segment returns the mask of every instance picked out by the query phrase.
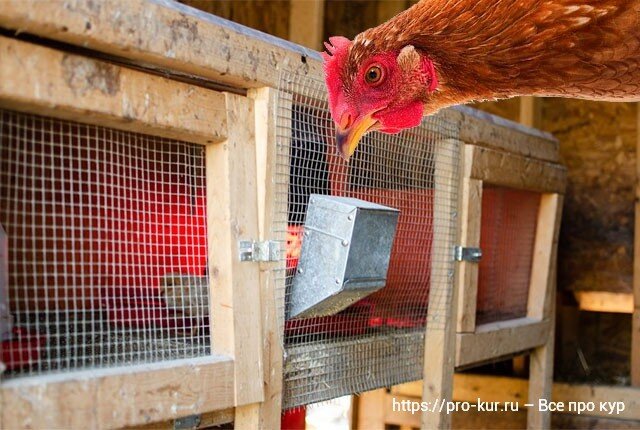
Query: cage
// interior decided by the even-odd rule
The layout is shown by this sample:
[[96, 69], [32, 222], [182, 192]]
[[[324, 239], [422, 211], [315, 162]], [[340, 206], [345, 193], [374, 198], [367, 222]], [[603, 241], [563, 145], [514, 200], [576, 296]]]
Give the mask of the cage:
[[[287, 246], [287, 268], [276, 273], [285, 286], [283, 316], [292, 300], [291, 284], [296, 275], [297, 257], [304, 239], [301, 233], [310, 196], [315, 194], [352, 197], [398, 209], [400, 213], [384, 288], [334, 315], [310, 318], [290, 318], [285, 322], [284, 407], [293, 407], [420, 378], [422, 374], [423, 338], [426, 322], [432, 276], [442, 276], [435, 281], [444, 295], [451, 280], [446, 272], [453, 272], [452, 255], [441, 242], [434, 240], [434, 231], [449, 231], [449, 240], [454, 241], [454, 218], [457, 207], [457, 181], [443, 183], [442, 178], [457, 177], [460, 147], [457, 124], [437, 116], [426, 119], [421, 127], [395, 136], [374, 133], [365, 138], [353, 159], [347, 164], [336, 154], [334, 136], [334, 127], [328, 111], [323, 81], [283, 71], [279, 89], [277, 113], [277, 161], [275, 181], [278, 190], [273, 231]], [[441, 303], [432, 300], [432, 315], [443, 313], [447, 301], [443, 298]], [[435, 265], [446, 267], [445, 276], [433, 271]], [[437, 183], [440, 206], [433, 206]]]
[[[245, 163], [255, 168], [255, 157], [229, 161], [251, 143], [246, 137], [253, 133], [253, 122], [241, 129], [237, 122], [255, 118], [247, 98], [228, 94], [25, 41], [0, 36], [0, 187], [2, 306], [8, 304], [10, 325], [5, 325], [4, 311], [0, 349], [1, 428], [108, 428], [128, 426], [232, 408], [262, 399], [261, 387], [235, 376], [234, 370], [242, 366], [250, 377], [256, 374], [261, 361], [237, 358], [236, 344], [248, 343], [258, 350], [259, 324], [247, 328], [245, 313], [225, 311], [240, 300], [248, 314], [258, 314], [260, 298], [231, 285], [243, 275], [259, 280], [258, 267], [233, 266], [227, 257], [237, 245], [230, 233], [236, 226], [253, 235], [257, 230], [257, 215], [246, 221], [236, 215], [242, 211], [229, 202], [232, 191], [255, 201], [255, 185], [234, 176], [222, 180], [230, 162], [241, 169]], [[33, 66], [27, 80], [20, 78], [26, 60]], [[234, 383], [246, 384], [242, 394], [235, 396]], [[224, 143], [238, 146], [239, 150], [230, 155]], [[223, 205], [210, 205], [210, 201], [228, 201]], [[241, 326], [244, 338], [233, 335]]]
[[[125, 427], [215, 412], [245, 428], [277, 428], [281, 410], [424, 377], [432, 388], [424, 399], [449, 398], [452, 366], [464, 367], [529, 349], [540, 355], [531, 377], [548, 389], [548, 349], [554, 250], [564, 177], [553, 138], [464, 109], [447, 110], [426, 119], [420, 127], [395, 136], [369, 135], [347, 166], [336, 154], [317, 53], [171, 2], [136, 0], [126, 7], [79, 0], [75, 9], [34, 1], [29, 16], [22, 13], [26, 6], [7, 3], [0, 8], [0, 26], [65, 43], [45, 45], [40, 39], [20, 40], [5, 33], [0, 38], [0, 97], [2, 138], [0, 223], [8, 234], [9, 306], [15, 319], [11, 338], [2, 342], [2, 363], [13, 363], [0, 381], [0, 423], [7, 428]], [[299, 255], [309, 194], [351, 197], [399, 209], [400, 216], [385, 288], [333, 316], [284, 319]], [[454, 245], [484, 248], [484, 262], [454, 261]], [[246, 241], [281, 252], [278, 262], [254, 254], [239, 256]], [[512, 278], [499, 276], [506, 265], [518, 278], [517, 293], [505, 298], [496, 288], [511, 288]]]

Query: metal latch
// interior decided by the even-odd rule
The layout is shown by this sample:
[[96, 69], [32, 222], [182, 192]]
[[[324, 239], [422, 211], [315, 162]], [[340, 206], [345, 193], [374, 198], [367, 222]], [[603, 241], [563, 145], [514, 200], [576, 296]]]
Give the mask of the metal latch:
[[475, 247], [470, 247], [454, 246], [454, 257], [456, 261], [462, 261], [478, 263], [482, 257], [482, 249]]
[[280, 261], [280, 246], [278, 241], [239, 241], [239, 255], [240, 261], [261, 262]]
[[174, 427], [173, 425], [174, 430], [192, 430], [196, 429], [200, 426], [201, 420], [201, 415], [191, 415], [185, 417], [179, 418], [174, 420]]

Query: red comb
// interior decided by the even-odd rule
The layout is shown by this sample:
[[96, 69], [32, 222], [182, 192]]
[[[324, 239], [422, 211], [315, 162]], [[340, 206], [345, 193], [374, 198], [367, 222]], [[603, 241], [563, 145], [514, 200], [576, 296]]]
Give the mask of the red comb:
[[324, 45], [327, 51], [322, 53], [323, 58], [328, 61], [330, 57], [334, 55], [338, 52], [343, 50], [347, 48], [351, 45], [351, 41], [345, 37], [341, 36], [334, 36], [330, 37], [328, 42], [324, 42]]

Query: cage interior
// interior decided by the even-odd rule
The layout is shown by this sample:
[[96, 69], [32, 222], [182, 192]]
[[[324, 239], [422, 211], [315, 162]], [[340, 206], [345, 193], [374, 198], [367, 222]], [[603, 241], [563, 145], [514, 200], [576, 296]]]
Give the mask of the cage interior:
[[536, 230], [541, 195], [539, 193], [492, 186], [484, 186], [482, 197], [481, 235], [480, 244], [483, 254], [479, 267], [476, 323], [481, 324], [518, 318], [526, 316]]
[[8, 264], [8, 298], [14, 326], [3, 338], [0, 348], [8, 377], [74, 369], [104, 367], [206, 355], [210, 351], [208, 301], [204, 149], [200, 146], [156, 137], [10, 111], [0, 110], [0, 222], [7, 236]]
[[[290, 287], [295, 274], [303, 238], [305, 215], [310, 194], [320, 194], [353, 197], [400, 209], [400, 214], [385, 288], [332, 316], [289, 320], [284, 323], [286, 352], [284, 408], [305, 404], [421, 378], [423, 351], [421, 336], [424, 332], [431, 285], [431, 270], [434, 262], [451, 266], [451, 252], [433, 241], [434, 231], [452, 222], [457, 203], [457, 182], [438, 189], [446, 198], [434, 209], [434, 188], [436, 177], [457, 172], [458, 161], [457, 130], [456, 126], [437, 116], [426, 119], [421, 127], [396, 135], [371, 134], [366, 136], [348, 165], [337, 154], [334, 137], [335, 129], [328, 111], [324, 84], [309, 78], [285, 73], [281, 81], [277, 123], [278, 156], [275, 182], [278, 187], [274, 233], [286, 242], [286, 266], [275, 274], [286, 287], [284, 301], [286, 307], [290, 299]], [[446, 292], [442, 292], [433, 306], [446, 307]], [[439, 168], [434, 166], [438, 152]], [[451, 279], [444, 279], [440, 284], [448, 284]]]

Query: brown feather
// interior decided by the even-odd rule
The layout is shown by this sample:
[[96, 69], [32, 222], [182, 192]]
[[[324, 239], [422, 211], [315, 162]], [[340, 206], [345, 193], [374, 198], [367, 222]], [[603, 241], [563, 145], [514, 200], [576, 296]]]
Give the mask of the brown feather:
[[444, 106], [476, 100], [503, 98], [522, 95], [564, 96], [590, 99], [627, 101], [640, 100], [640, 0], [423, 0], [382, 25], [363, 32], [355, 38], [343, 74], [343, 80], [348, 83], [365, 59], [380, 52], [397, 51], [410, 44], [434, 62], [440, 83], [438, 91], [424, 96], [428, 114]]

